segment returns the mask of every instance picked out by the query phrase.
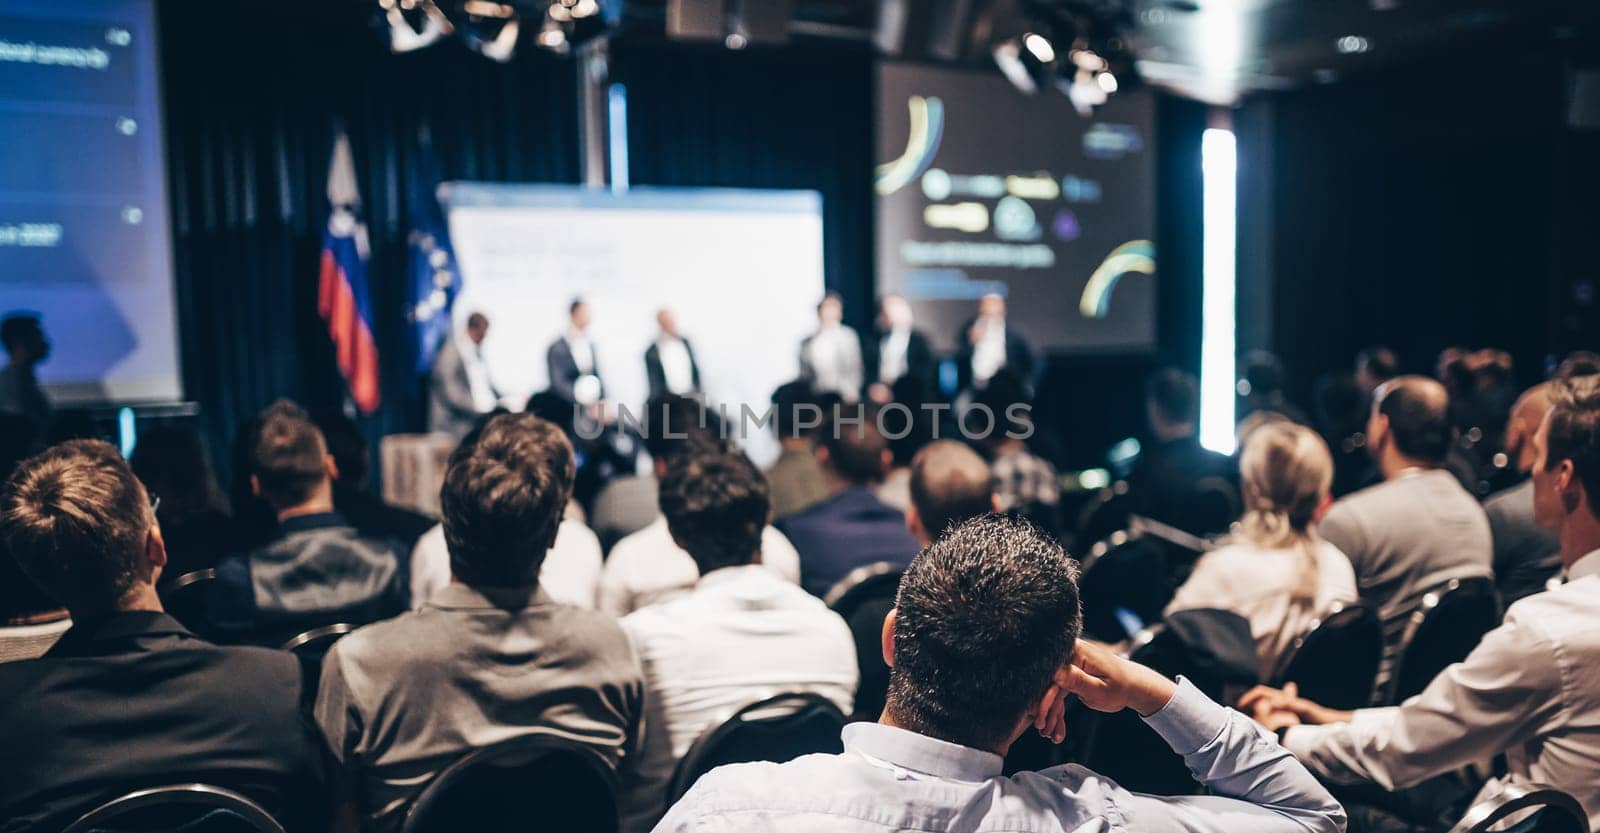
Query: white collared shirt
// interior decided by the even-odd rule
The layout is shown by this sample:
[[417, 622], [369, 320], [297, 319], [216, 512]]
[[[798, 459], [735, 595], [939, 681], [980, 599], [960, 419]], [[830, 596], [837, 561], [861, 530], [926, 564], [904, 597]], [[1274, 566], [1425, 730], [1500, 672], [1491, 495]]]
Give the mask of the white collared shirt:
[[1501, 626], [1488, 634], [1463, 662], [1449, 666], [1421, 693], [1396, 707], [1357, 710], [1351, 723], [1294, 727], [1287, 732], [1283, 744], [1317, 774], [1336, 783], [1372, 782], [1388, 790], [1404, 790], [1432, 777], [1505, 752], [1508, 775], [1488, 782], [1480, 796], [1490, 796], [1505, 784], [1545, 783], [1573, 795], [1588, 813], [1591, 829], [1600, 829], [1600, 782], [1595, 763], [1600, 760], [1600, 553], [1598, 549], [1573, 562], [1567, 584], [1512, 604]]
[[817, 693], [849, 714], [859, 679], [853, 639], [846, 622], [807, 591], [754, 564], [716, 570], [700, 578], [690, 592], [671, 601], [642, 609], [621, 620], [644, 669], [646, 696], [645, 732], [638, 760], [625, 787], [624, 830], [640, 833], [649, 830], [665, 811], [664, 801], [675, 766], [700, 734], [741, 707], [779, 693]]
[[981, 387], [1005, 366], [1007, 360], [1005, 324], [1004, 319], [995, 318], [980, 322], [983, 332], [974, 348], [971, 361], [972, 365], [971, 369], [975, 386]]
[[813, 387], [820, 392], [837, 392], [848, 401], [855, 401], [862, 383], [862, 365], [860, 344], [854, 330], [840, 324], [833, 324], [819, 330], [807, 343], [807, 359], [813, 375]]
[[908, 352], [910, 328], [900, 328], [893, 330], [884, 337], [881, 346], [878, 382], [891, 385], [908, 371]]
[[457, 348], [460, 353], [468, 381], [475, 410], [481, 413], [487, 413], [493, 410], [498, 403], [490, 377], [479, 347], [468, 338], [458, 338]]
[[567, 344], [576, 368], [583, 375], [594, 373], [594, 360], [592, 342], [584, 331], [570, 329], [562, 336]]
[[[538, 586], [555, 601], [589, 609], [595, 608], [603, 555], [599, 540], [589, 528], [579, 521], [564, 518], [559, 526], [556, 540], [547, 553], [539, 574]], [[451, 583], [450, 560], [442, 525], [435, 525], [419, 538], [412, 552], [410, 568], [411, 609], [421, 609], [437, 591]]]
[[[673, 541], [664, 516], [658, 516], [647, 526], [623, 538], [614, 545], [604, 562], [598, 595], [600, 609], [620, 618], [638, 609], [672, 599], [689, 591], [700, 578], [698, 567], [691, 556]], [[799, 556], [795, 549], [781, 532], [769, 525], [763, 531], [761, 546], [761, 563], [791, 583], [799, 583]]]
[[692, 360], [682, 338], [661, 334], [656, 343], [658, 356], [662, 369], [667, 390], [674, 394], [689, 394], [695, 390]]

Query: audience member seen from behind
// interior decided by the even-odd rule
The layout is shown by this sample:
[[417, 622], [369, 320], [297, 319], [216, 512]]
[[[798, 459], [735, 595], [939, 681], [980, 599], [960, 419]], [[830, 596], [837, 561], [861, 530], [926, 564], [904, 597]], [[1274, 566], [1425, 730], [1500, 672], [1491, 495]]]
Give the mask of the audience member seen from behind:
[[1317, 427], [1328, 446], [1334, 462], [1334, 479], [1331, 493], [1337, 498], [1378, 482], [1379, 478], [1374, 462], [1366, 450], [1366, 425], [1370, 411], [1370, 395], [1352, 375], [1345, 373], [1332, 373], [1322, 377], [1315, 385], [1314, 394]]
[[1033, 433], [1029, 403], [1025, 387], [1008, 371], [1002, 370], [993, 376], [975, 400], [976, 407], [962, 416], [962, 423], [967, 430], [980, 433], [979, 444], [989, 455], [994, 491], [1000, 511], [1022, 516], [1053, 532], [1059, 529], [1058, 509], [1060, 500], [1060, 488], [1056, 470], [1048, 461], [1030, 451], [1026, 441]]
[[[696, 585], [700, 575], [693, 557], [674, 540], [665, 515], [658, 511], [652, 523], [618, 542], [610, 552], [600, 576], [599, 608], [619, 618], [636, 610], [684, 594]], [[647, 450], [653, 461], [652, 483], [659, 483], [668, 469], [682, 459], [706, 454], [719, 455], [729, 448], [720, 418], [697, 399], [669, 395], [650, 400], [643, 425]], [[791, 583], [800, 582], [800, 558], [786, 537], [769, 525], [762, 532], [760, 563]]]
[[407, 577], [403, 568], [403, 551], [397, 542], [363, 536], [336, 511], [333, 498], [337, 468], [321, 434], [304, 411], [288, 400], [279, 400], [262, 413], [254, 440], [250, 480], [252, 491], [270, 506], [277, 518], [277, 530], [271, 540], [241, 556], [232, 556], [219, 563], [217, 588], [208, 604], [209, 616], [220, 635], [275, 644], [305, 630], [337, 622], [360, 624], [391, 616], [406, 608]]
[[354, 419], [341, 413], [327, 413], [316, 421], [318, 429], [322, 432], [336, 472], [333, 484], [333, 496], [335, 507], [360, 534], [373, 538], [394, 541], [408, 551], [423, 533], [435, 525], [432, 519], [419, 513], [389, 503], [374, 493], [370, 475], [371, 451], [364, 432]]
[[1146, 383], [1146, 413], [1151, 439], [1143, 448], [1127, 480], [1130, 512], [1201, 536], [1225, 531], [1238, 511], [1233, 462], [1227, 457], [1202, 447], [1198, 437], [1199, 407], [1198, 383], [1192, 374], [1169, 368], [1156, 372]]
[[217, 566], [220, 559], [237, 551], [238, 543], [228, 502], [218, 483], [201, 435], [193, 427], [157, 424], [141, 432], [128, 462], [149, 493], [159, 500], [157, 514], [168, 553], [168, 564], [163, 571], [164, 585], [185, 574]]
[[921, 547], [926, 547], [946, 531], [972, 518], [1001, 511], [988, 464], [967, 446], [957, 441], [945, 439], [931, 443], [918, 452], [911, 462], [911, 507], [907, 512], [907, 528]]
[[[1075, 564], [1058, 545], [1023, 521], [992, 515], [957, 526], [916, 557], [901, 581], [895, 609], [885, 622], [881, 649], [892, 670], [888, 705], [878, 723], [852, 723], [844, 731], [842, 755], [808, 755], [785, 764], [757, 763], [723, 767], [702, 778], [656, 829], [663, 831], [917, 831], [1217, 831], [1237, 833], [1341, 833], [1344, 820], [1340, 806], [1307, 771], [1245, 717], [1216, 705], [1189, 682], [1175, 682], [1090, 643], [1076, 642], [1081, 626]], [[1100, 712], [1133, 709], [1179, 754], [1212, 794], [1206, 798], [1138, 796], [1076, 764], [1002, 776], [1003, 758], [1015, 740], [1032, 730], [1059, 742], [1066, 732], [1062, 716], [1069, 693]]]
[[1286, 372], [1281, 360], [1274, 354], [1265, 350], [1250, 350], [1243, 357], [1238, 388], [1241, 392], [1237, 416], [1240, 421], [1260, 412], [1276, 414], [1300, 424], [1310, 424], [1310, 419], [1306, 413], [1289, 400], [1284, 389], [1286, 384]]
[[1550, 383], [1544, 383], [1529, 389], [1515, 403], [1505, 431], [1504, 452], [1513, 471], [1524, 478], [1520, 483], [1498, 492], [1483, 502], [1491, 533], [1494, 576], [1504, 604], [1509, 604], [1545, 589], [1547, 582], [1560, 571], [1560, 546], [1553, 530], [1541, 526], [1535, 521], [1534, 488], [1530, 477], [1535, 461], [1533, 437], [1550, 405]]
[[1384, 482], [1351, 494], [1334, 504], [1319, 525], [1318, 532], [1352, 561], [1361, 597], [1378, 611], [1385, 632], [1385, 653], [1379, 676], [1384, 682], [1400, 649], [1407, 623], [1425, 595], [1453, 579], [1491, 576], [1491, 549], [1489, 525], [1482, 507], [1443, 466], [1454, 436], [1449, 417], [1449, 398], [1442, 384], [1422, 376], [1400, 376], [1377, 389], [1368, 422], [1366, 447], [1376, 462]]
[[317, 747], [300, 714], [301, 671], [291, 655], [261, 649], [216, 647], [196, 637], [163, 612], [155, 588], [168, 559], [149, 496], [115, 448], [103, 442], [79, 440], [59, 445], [21, 464], [0, 502], [0, 539], [31, 579], [71, 611], [73, 627], [40, 659], [0, 664], [0, 721], [5, 727], [0, 761], [0, 831], [60, 830], [99, 804], [136, 789], [168, 784], [202, 782], [239, 791], [259, 802], [292, 830], [316, 830], [322, 821]]
[[[1511, 605], [1501, 626], [1488, 634], [1464, 661], [1450, 666], [1420, 694], [1397, 707], [1338, 712], [1284, 691], [1257, 688], [1241, 702], [1270, 728], [1283, 730], [1283, 745], [1329, 783], [1371, 785], [1393, 793], [1375, 798], [1370, 787], [1347, 803], [1364, 829], [1445, 829], [1457, 822], [1475, 795], [1488, 798], [1509, 785], [1530, 788], [1542, 783], [1571, 794], [1588, 813], [1590, 829], [1600, 829], [1600, 780], [1596, 780], [1594, 762], [1600, 755], [1600, 686], [1594, 685], [1595, 668], [1600, 667], [1600, 376], [1556, 382], [1549, 394], [1551, 405], [1533, 438], [1532, 476], [1536, 521], [1556, 533], [1567, 583]], [[1464, 780], [1457, 772], [1503, 754], [1504, 772], [1482, 784]]]
[[[0, 536], [0, 663], [35, 658], [44, 654], [71, 625], [70, 616], [65, 608], [36, 585], [5, 550], [4, 539]], [[0, 487], [6, 482], [17, 465], [31, 453], [32, 447], [27, 430], [28, 422], [13, 414], [0, 414]]]
[[803, 381], [798, 380], [781, 385], [771, 396], [773, 428], [777, 435], [780, 447], [779, 457], [765, 472], [770, 485], [773, 516], [779, 520], [799, 512], [829, 497], [828, 484], [814, 453], [814, 441], [819, 428], [824, 424], [824, 415], [809, 385]]
[[769, 512], [766, 483], [757, 469], [738, 451], [723, 454], [680, 457], [671, 463], [661, 483], [661, 505], [674, 541], [692, 556], [701, 576], [691, 591], [675, 599], [636, 611], [621, 621], [640, 657], [646, 684], [645, 732], [639, 761], [626, 786], [625, 830], [648, 831], [660, 818], [675, 767], [701, 734], [737, 709], [777, 693], [820, 694], [849, 715], [857, 683], [855, 647], [847, 625], [822, 602], [759, 564], [762, 531]]
[[8, 361], [0, 370], [0, 414], [21, 417], [27, 423], [22, 428], [30, 438], [39, 439], [44, 436], [51, 420], [52, 408], [37, 379], [36, 366], [49, 358], [51, 346], [36, 315], [18, 312], [0, 319], [0, 345], [7, 351]]
[[882, 561], [903, 567], [917, 553], [918, 546], [906, 528], [904, 513], [882, 502], [874, 492], [893, 459], [886, 440], [878, 428], [875, 411], [863, 406], [843, 406], [835, 411], [815, 451], [832, 493], [826, 500], [778, 522], [778, 527], [799, 553], [801, 585], [819, 598], [854, 569]]
[[557, 603], [536, 584], [543, 561], [555, 537], [572, 488], [576, 468], [571, 445], [559, 429], [530, 414], [492, 417], [475, 442], [461, 445], [452, 456], [440, 495], [453, 580], [417, 611], [359, 629], [334, 645], [325, 659], [314, 714], [351, 792], [338, 797], [347, 814], [358, 810], [368, 831], [395, 831], [409, 805], [434, 776], [465, 753], [530, 733], [550, 734], [592, 747], [614, 766], [631, 758], [639, 737], [644, 691], [637, 659], [617, 623], [602, 614]]
[[1388, 347], [1376, 346], [1361, 350], [1357, 353], [1354, 366], [1354, 380], [1369, 399], [1379, 386], [1399, 375], [1399, 362], [1397, 354]]
[[1233, 539], [1201, 557], [1165, 612], [1169, 615], [1181, 609], [1222, 609], [1237, 613], [1251, 624], [1262, 679], [1271, 679], [1289, 657], [1291, 647], [1337, 606], [1357, 602], [1356, 578], [1347, 557], [1315, 533], [1315, 516], [1327, 505], [1333, 473], [1331, 456], [1321, 438], [1310, 429], [1283, 419], [1257, 427], [1246, 439], [1240, 458], [1241, 486], [1245, 509]]

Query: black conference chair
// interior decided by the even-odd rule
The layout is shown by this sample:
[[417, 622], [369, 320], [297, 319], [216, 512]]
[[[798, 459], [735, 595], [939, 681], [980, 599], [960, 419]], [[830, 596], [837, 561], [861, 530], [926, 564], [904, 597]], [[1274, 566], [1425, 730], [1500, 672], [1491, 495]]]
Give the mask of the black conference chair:
[[1336, 608], [1296, 641], [1289, 658], [1272, 682], [1278, 689], [1291, 682], [1298, 687], [1301, 696], [1331, 708], [1346, 710], [1359, 709], [1369, 704], [1382, 654], [1383, 640], [1381, 622], [1371, 610], [1360, 603]]
[[[1492, 830], [1503, 829], [1509, 833], [1587, 833], [1590, 829], [1588, 818], [1580, 804], [1567, 793], [1540, 785], [1506, 785], [1498, 794], [1473, 805], [1459, 822], [1451, 829], [1450, 833], [1488, 833]], [[1523, 816], [1508, 827], [1502, 827], [1503, 822], [1517, 816]]]
[[668, 792], [666, 806], [676, 803], [702, 775], [722, 765], [759, 761], [783, 763], [806, 754], [843, 752], [841, 732], [846, 722], [845, 715], [827, 699], [817, 694], [787, 693], [767, 698], [737, 710], [725, 720], [714, 724], [697, 739], [677, 766]]
[[824, 602], [846, 621], [855, 642], [859, 681], [852, 717], [857, 720], [877, 720], [886, 702], [889, 670], [882, 658], [881, 639], [883, 621], [893, 607], [903, 566], [887, 562], [880, 562], [858, 568], [836, 583], [825, 596]]
[[1160, 620], [1163, 612], [1209, 543], [1195, 536], [1143, 519], [1135, 518], [1128, 530], [1118, 532], [1092, 546], [1082, 561], [1080, 596], [1082, 600], [1085, 632], [1093, 638], [1109, 643], [1119, 643]]
[[213, 567], [180, 575], [160, 592], [163, 607], [167, 613], [191, 631], [204, 635], [208, 627], [207, 610], [207, 598], [211, 588], [218, 575]]
[[243, 795], [221, 787], [194, 783], [144, 789], [119, 797], [87, 813], [65, 829], [64, 833], [167, 833], [180, 830], [184, 833], [284, 833], [284, 828], [262, 807]]
[[302, 694], [308, 708], [314, 702], [320, 679], [322, 662], [333, 644], [356, 629], [356, 625], [342, 622], [324, 625], [299, 633], [283, 643], [279, 649], [294, 654], [301, 665], [306, 681]]
[[549, 734], [530, 734], [467, 754], [436, 776], [406, 811], [401, 833], [495, 833], [499, 831], [615, 833], [619, 827], [618, 786], [616, 773], [606, 759], [593, 748]]
[[1492, 579], [1480, 577], [1452, 580], [1425, 595], [1419, 608], [1408, 623], [1401, 650], [1383, 700], [1384, 704], [1397, 704], [1422, 691], [1445, 667], [1462, 660], [1476, 647], [1486, 633], [1498, 626], [1501, 613], [1496, 590]]

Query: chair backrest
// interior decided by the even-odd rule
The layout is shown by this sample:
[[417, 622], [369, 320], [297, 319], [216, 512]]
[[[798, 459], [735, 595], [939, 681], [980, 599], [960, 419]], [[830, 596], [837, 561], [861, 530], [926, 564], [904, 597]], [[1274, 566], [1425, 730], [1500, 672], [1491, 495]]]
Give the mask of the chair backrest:
[[886, 561], [857, 568], [834, 586], [825, 597], [826, 604], [843, 618], [851, 631], [856, 650], [859, 680], [852, 719], [877, 720], [886, 702], [889, 670], [882, 657], [881, 636], [884, 619], [893, 607], [900, 579], [904, 571], [903, 566]]
[[92, 833], [96, 831], [116, 831], [120, 833], [164, 833], [181, 828], [187, 833], [284, 833], [284, 829], [264, 808], [237, 792], [206, 784], [190, 783], [150, 788], [129, 793], [95, 808], [67, 827], [63, 833]]
[[1500, 615], [1499, 601], [1492, 579], [1479, 577], [1452, 580], [1425, 595], [1421, 604], [1408, 623], [1401, 650], [1385, 699], [1387, 704], [1397, 704], [1422, 691], [1445, 667], [1462, 660], [1476, 647], [1486, 633], [1498, 626]]
[[811, 753], [839, 753], [843, 751], [840, 733], [846, 722], [845, 716], [827, 698], [811, 693], [788, 693], [769, 697], [736, 710], [725, 720], [714, 723], [697, 739], [677, 766], [668, 795], [668, 806], [683, 796], [703, 774], [723, 765], [759, 761], [781, 763]]
[[1569, 794], [1546, 786], [1534, 784], [1526, 785], [1506, 784], [1497, 794], [1474, 804], [1457, 824], [1451, 829], [1450, 833], [1484, 833], [1501, 827], [1502, 823], [1516, 816], [1521, 816], [1510, 829], [1520, 833], [1588, 833], [1590, 827], [1588, 818], [1580, 804]]
[[203, 635], [207, 624], [207, 597], [217, 577], [217, 572], [213, 567], [183, 574], [177, 577], [160, 592], [162, 604], [166, 612], [190, 630]]
[[1277, 688], [1293, 681], [1303, 697], [1335, 709], [1352, 710], [1367, 706], [1370, 702], [1383, 648], [1382, 624], [1371, 609], [1359, 603], [1336, 607], [1293, 644], [1288, 659], [1271, 683]]
[[608, 761], [594, 748], [549, 734], [529, 734], [466, 754], [436, 776], [408, 808], [400, 833], [436, 833], [516, 831], [589, 831], [615, 833], [619, 826], [617, 775]]
[[348, 623], [333, 623], [297, 634], [282, 644], [281, 649], [301, 656], [312, 655], [323, 656], [333, 644], [356, 629], [356, 625]]

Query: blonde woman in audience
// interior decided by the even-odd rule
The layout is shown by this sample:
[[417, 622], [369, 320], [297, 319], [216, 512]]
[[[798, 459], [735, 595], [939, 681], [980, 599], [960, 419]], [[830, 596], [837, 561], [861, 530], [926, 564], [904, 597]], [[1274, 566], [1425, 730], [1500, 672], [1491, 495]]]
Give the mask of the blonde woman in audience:
[[1316, 535], [1314, 523], [1319, 509], [1328, 502], [1333, 471], [1331, 456], [1322, 439], [1310, 429], [1283, 419], [1254, 426], [1245, 440], [1240, 460], [1241, 482], [1245, 511], [1230, 542], [1200, 558], [1191, 577], [1179, 590], [1166, 612], [1202, 608], [1231, 610], [1248, 620], [1257, 646], [1258, 665], [1263, 679], [1269, 679], [1283, 665], [1294, 642], [1337, 605], [1353, 603], [1358, 597], [1353, 568], [1342, 552]]

